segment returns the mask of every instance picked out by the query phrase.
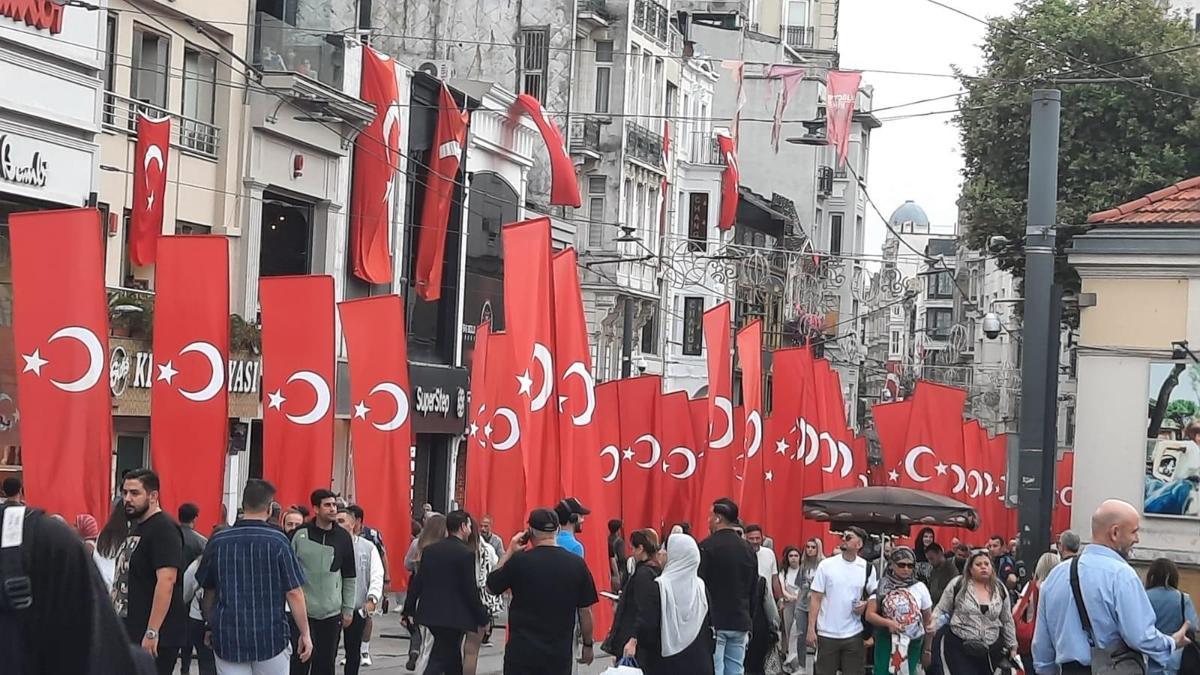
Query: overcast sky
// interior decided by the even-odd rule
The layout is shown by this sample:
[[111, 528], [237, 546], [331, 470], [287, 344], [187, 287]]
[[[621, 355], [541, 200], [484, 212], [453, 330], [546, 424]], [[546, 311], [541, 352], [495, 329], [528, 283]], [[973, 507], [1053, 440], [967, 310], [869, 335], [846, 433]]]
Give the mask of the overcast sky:
[[[874, 85], [874, 105], [876, 109], [962, 91], [956, 79], [879, 73], [870, 69], [950, 73], [952, 65], [974, 74], [982, 61], [980, 49], [985, 26], [925, 0], [840, 0], [839, 45], [843, 69], [864, 69], [863, 84]], [[870, 195], [886, 217], [906, 199], [913, 199], [925, 209], [936, 231], [952, 232], [956, 221], [962, 162], [959, 150], [958, 133], [950, 114], [886, 121], [886, 117], [955, 108], [955, 98], [946, 99], [876, 113], [885, 123], [872, 133], [867, 184]], [[979, 18], [1010, 13], [1016, 0], [944, 0], [948, 4]], [[864, 253], [879, 254], [886, 230], [868, 205], [868, 225]]]

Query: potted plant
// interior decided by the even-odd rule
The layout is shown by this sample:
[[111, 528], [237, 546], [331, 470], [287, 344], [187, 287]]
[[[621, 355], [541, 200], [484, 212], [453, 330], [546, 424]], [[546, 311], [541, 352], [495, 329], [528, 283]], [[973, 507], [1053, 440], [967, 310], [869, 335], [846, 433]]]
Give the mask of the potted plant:
[[247, 321], [238, 314], [230, 314], [230, 346], [231, 352], [247, 352], [257, 355], [261, 353], [261, 327]]
[[109, 307], [110, 329], [113, 336], [150, 339], [152, 334], [154, 299], [152, 294], [123, 290], [119, 290], [109, 293]]

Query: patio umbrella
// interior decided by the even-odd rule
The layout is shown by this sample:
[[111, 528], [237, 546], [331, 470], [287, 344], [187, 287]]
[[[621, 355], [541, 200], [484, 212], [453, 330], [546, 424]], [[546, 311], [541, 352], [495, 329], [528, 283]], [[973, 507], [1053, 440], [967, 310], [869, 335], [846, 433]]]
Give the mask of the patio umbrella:
[[830, 523], [836, 529], [840, 527], [859, 526], [873, 533], [908, 535], [912, 526], [941, 525], [966, 528], [974, 531], [978, 524], [977, 514], [970, 506], [948, 497], [906, 488], [882, 486], [868, 486], [832, 491], [802, 499], [804, 518]]

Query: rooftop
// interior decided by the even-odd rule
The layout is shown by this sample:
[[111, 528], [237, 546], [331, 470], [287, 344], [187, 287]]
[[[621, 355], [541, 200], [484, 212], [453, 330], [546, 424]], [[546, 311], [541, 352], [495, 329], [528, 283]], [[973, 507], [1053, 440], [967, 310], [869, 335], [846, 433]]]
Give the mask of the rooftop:
[[1195, 225], [1200, 225], [1200, 176], [1187, 179], [1111, 209], [1092, 214], [1087, 222], [1094, 225], [1111, 224]]

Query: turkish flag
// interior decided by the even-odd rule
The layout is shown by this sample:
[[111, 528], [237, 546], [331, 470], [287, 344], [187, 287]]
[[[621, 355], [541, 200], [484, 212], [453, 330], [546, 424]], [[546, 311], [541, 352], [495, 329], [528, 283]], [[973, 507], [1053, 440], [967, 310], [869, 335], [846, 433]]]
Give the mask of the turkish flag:
[[661, 528], [660, 514], [656, 512], [655, 491], [659, 484], [658, 478], [662, 471], [663, 447], [659, 425], [660, 419], [661, 377], [654, 375], [618, 380], [619, 415], [623, 464], [620, 469], [622, 516], [628, 530], [650, 527], [657, 529]]
[[399, 168], [401, 128], [399, 95], [394, 60], [365, 45], [362, 50], [361, 99], [374, 109], [374, 117], [371, 123], [361, 131], [355, 141], [350, 218], [350, 236], [351, 264], [354, 275], [371, 284], [386, 284], [392, 282], [392, 215], [394, 179]]
[[744, 445], [738, 448], [741, 452], [737, 460], [739, 481], [735, 488], [737, 493], [734, 497], [752, 520], [757, 521], [764, 509], [762, 476], [764, 471], [761, 449], [763, 444], [762, 367], [762, 320], [754, 320], [738, 331], [736, 338], [737, 351], [742, 373], [742, 400], [745, 411]]
[[732, 403], [732, 372], [730, 303], [726, 301], [706, 311], [703, 317], [703, 329], [707, 355], [708, 381], [708, 424], [707, 443], [702, 464], [701, 486], [697, 493], [697, 508], [707, 513], [713, 501], [722, 497], [735, 497], [735, 457], [743, 451], [733, 443], [739, 421], [734, 414]]
[[1017, 531], [1017, 509], [1009, 507], [1006, 498], [1007, 486], [1008, 434], [999, 434], [989, 440], [984, 477], [985, 481], [985, 503], [989, 529], [985, 530], [989, 536], [993, 533], [1004, 533], [1007, 539], [1015, 536]]
[[447, 85], [443, 82], [440, 94], [437, 126], [425, 186], [417, 248], [415, 286], [417, 294], [426, 301], [433, 302], [441, 298], [444, 257], [449, 215], [457, 182], [457, 178], [467, 130], [468, 114], [460, 111]]
[[490, 472], [490, 457], [484, 450], [484, 445], [481, 441], [480, 430], [487, 420], [483, 419], [491, 408], [486, 405], [486, 371], [491, 328], [490, 320], [477, 325], [474, 353], [471, 364], [467, 418], [468, 422], [466, 436], [466, 457], [464, 498], [467, 511], [481, 518], [486, 513], [488, 502], [487, 477]]
[[825, 359], [817, 359], [813, 367], [818, 417], [821, 421], [819, 429], [819, 438], [829, 462], [822, 466], [822, 490], [828, 491], [858, 486], [855, 457], [851, 443], [854, 435], [847, 428], [845, 410], [839, 375]]
[[811, 375], [811, 353], [807, 347], [774, 350], [772, 358], [772, 413], [765, 421], [765, 441], [763, 445], [763, 511], [760, 520], [763, 526], [775, 539], [778, 551], [787, 545], [799, 545], [803, 540], [804, 519], [796, 516], [796, 501], [806, 496], [803, 483], [804, 465], [798, 455], [796, 425], [802, 414], [805, 367]]
[[518, 413], [520, 402], [516, 388], [510, 336], [503, 332], [477, 333], [471, 400], [472, 413], [468, 431], [468, 509], [479, 518], [492, 515], [495, 530], [508, 537], [525, 528], [526, 516], [523, 453], [522, 421]]
[[1071, 528], [1073, 492], [1074, 451], [1063, 453], [1057, 461], [1055, 486], [1055, 498], [1052, 516], [1052, 537], [1057, 538], [1062, 532]]
[[901, 470], [907, 449], [905, 445], [912, 408], [911, 399], [889, 403], [877, 404], [872, 407], [872, 415], [880, 446], [882, 458], [881, 465], [886, 473], [883, 478], [884, 485], [896, 485], [901, 479]]
[[[595, 417], [600, 447], [598, 468], [601, 484], [597, 493], [596, 506], [584, 501], [587, 507], [595, 512], [597, 507], [608, 513], [613, 514], [612, 518], [624, 518], [622, 511], [621, 488], [622, 463], [624, 459], [622, 436], [622, 426], [619, 387], [622, 380], [613, 380], [596, 386], [596, 410]], [[637, 528], [626, 522], [625, 533], [626, 538]], [[578, 469], [583, 470], [582, 464]]]
[[735, 142], [730, 136], [718, 133], [717, 138], [719, 150], [725, 162], [725, 167], [722, 172], [722, 198], [718, 224], [720, 230], [727, 230], [733, 227], [735, 221], [739, 196], [738, 188], [740, 180]]
[[697, 468], [693, 475], [689, 477], [691, 498], [687, 507], [688, 515], [683, 520], [693, 526], [700, 527], [707, 523], [708, 514], [711, 509], [711, 504], [702, 504], [700, 496], [703, 476], [709, 426], [708, 417], [709, 402], [707, 398], [697, 398], [689, 401], [689, 408], [697, 461]]
[[861, 77], [861, 72], [834, 71], [828, 71], [826, 92], [827, 108], [827, 137], [830, 143], [834, 145], [837, 151], [839, 167], [845, 165], [849, 148], [849, 140]]
[[[569, 247], [553, 256], [555, 337], [556, 341], [554, 359], [559, 384], [558, 401], [562, 483], [568, 492], [583, 500], [579, 493], [581, 486], [574, 480], [576, 464], [592, 458], [591, 473], [584, 476], [584, 484], [598, 479], [598, 434], [594, 423], [595, 399], [595, 388], [583, 301], [579, 283], [576, 251]], [[591, 509], [587, 501], [582, 502]]]
[[195, 502], [201, 511], [197, 528], [206, 533], [220, 520], [229, 427], [229, 414], [227, 378], [229, 351], [229, 244], [225, 236], [163, 236], [158, 243], [158, 261], [155, 271], [156, 295], [153, 338], [154, 373], [151, 388], [151, 423], [150, 446], [152, 463], [160, 478], [164, 508], [173, 513], [181, 502]]
[[540, 102], [534, 97], [528, 94], [520, 94], [510, 108], [506, 125], [510, 133], [517, 125], [522, 114], [529, 116], [537, 126], [547, 149], [551, 166], [551, 184], [550, 205], [579, 208], [582, 203], [574, 165], [567, 151], [562, 134], [555, 123], [547, 117]]
[[85, 512], [104, 519], [111, 507], [112, 423], [107, 363], [108, 309], [104, 288], [102, 224], [98, 210], [83, 208], [17, 213], [9, 215], [13, 288], [12, 323], [17, 362], [24, 483], [29, 502], [51, 513], [59, 513], [68, 519]]
[[661, 400], [659, 425], [663, 452], [662, 471], [658, 475], [658, 489], [654, 490], [659, 496], [656, 513], [661, 514], [663, 528], [669, 529], [671, 525], [691, 520], [695, 497], [695, 490], [698, 484], [697, 471], [698, 439], [692, 417], [692, 403], [685, 392], [675, 392], [662, 396]]
[[[412, 427], [404, 300], [396, 295], [384, 295], [339, 303], [338, 308], [346, 344], [350, 379], [351, 422], [355, 499], [387, 541], [405, 542], [411, 534], [411, 515], [410, 491], [396, 486], [411, 486]], [[406, 576], [402, 556], [396, 554], [388, 559], [390, 578], [402, 584]]]
[[962, 389], [920, 380], [913, 391], [910, 421], [905, 439], [903, 460], [896, 470], [900, 475], [899, 485], [947, 496], [955, 496], [953, 491], [958, 481], [958, 473], [962, 471], [963, 454], [962, 413], [967, 394]]
[[509, 381], [521, 396], [519, 410], [522, 420], [522, 443], [526, 481], [526, 505], [529, 509], [555, 504], [564, 497], [559, 455], [556, 387], [554, 359], [555, 341], [555, 323], [550, 221], [544, 217], [503, 226], [502, 243], [505, 252], [504, 265], [505, 324], [511, 339], [515, 376]]
[[129, 229], [129, 256], [134, 265], [143, 266], [155, 264], [157, 241], [163, 230], [164, 206], [170, 145], [171, 118], [152, 119], [138, 112], [132, 199]]
[[331, 276], [283, 276], [260, 279], [260, 304], [262, 321], [263, 391], [268, 397], [263, 412], [264, 437], [263, 448], [264, 477], [275, 484], [280, 504], [308, 504], [312, 490], [331, 487], [333, 467], [333, 384], [335, 376], [334, 283]]
[[[669, 185], [666, 175], [661, 180], [660, 195], [659, 232], [660, 237], [665, 235], [667, 230], [667, 206], [670, 198]], [[670, 151], [671, 145], [670, 124], [670, 120], [663, 120], [663, 138], [662, 161], [664, 167], [670, 167]]]

